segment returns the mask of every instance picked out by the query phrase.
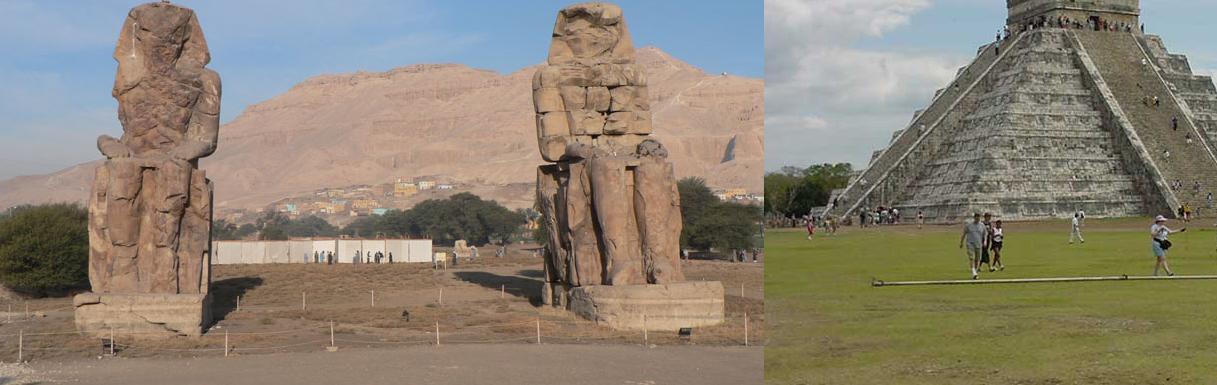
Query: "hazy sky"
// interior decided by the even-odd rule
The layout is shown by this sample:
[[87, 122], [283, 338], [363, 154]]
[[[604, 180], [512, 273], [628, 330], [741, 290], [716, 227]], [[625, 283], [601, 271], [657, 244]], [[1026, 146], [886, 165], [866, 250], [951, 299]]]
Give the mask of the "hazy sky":
[[[926, 107], [935, 90], [949, 83], [958, 68], [968, 64], [979, 46], [991, 42], [1004, 21], [1007, 13], [1003, 1], [942, 0], [765, 0], [766, 170], [772, 171], [788, 165], [801, 166], [817, 163], [852, 162], [858, 168], [864, 167], [872, 152], [886, 146], [893, 132], [907, 125], [915, 111]], [[1194, 72], [1212, 75], [1217, 68], [1217, 44], [1211, 40], [1217, 29], [1210, 19], [1217, 11], [1217, 1], [1173, 0], [1142, 1], [1142, 21], [1147, 24], [1147, 33], [1162, 35], [1169, 50], [1189, 56]]]
[[[182, 0], [174, 2], [197, 10], [213, 59], [211, 65], [223, 78], [222, 122], [231, 121], [247, 106], [275, 96], [308, 77], [325, 73], [386, 70], [417, 63], [458, 63], [508, 73], [545, 61], [556, 10], [578, 1], [311, 0]], [[119, 29], [129, 9], [140, 1], [90, 0], [86, 1], [0, 0], [0, 178], [50, 172], [81, 162], [101, 158], [94, 145], [98, 134], [121, 134], [115, 111], [118, 105], [110, 96], [116, 65], [111, 57]], [[711, 73], [725, 72], [758, 78], [763, 76], [763, 6], [761, 1], [620, 0], [637, 47], [652, 45]]]

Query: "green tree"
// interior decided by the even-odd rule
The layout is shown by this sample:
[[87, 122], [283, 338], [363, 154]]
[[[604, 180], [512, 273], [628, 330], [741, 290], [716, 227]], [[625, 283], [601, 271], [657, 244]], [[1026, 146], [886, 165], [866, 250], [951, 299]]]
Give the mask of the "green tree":
[[50, 204], [35, 206], [21, 206], [10, 209], [0, 215], [0, 283], [13, 290], [34, 294], [58, 294], [71, 289], [88, 287], [88, 258], [89, 248], [87, 211], [79, 205], [67, 204]]
[[707, 250], [712, 248], [721, 252], [737, 249], [751, 249], [754, 245], [754, 236], [759, 229], [758, 224], [761, 219], [760, 208], [731, 202], [723, 202], [710, 206], [697, 221], [686, 224], [689, 233], [688, 246], [697, 249]]
[[368, 237], [383, 234], [389, 236], [398, 236], [429, 237], [439, 244], [449, 244], [461, 238], [475, 245], [482, 245], [494, 240], [505, 242], [519, 232], [520, 228], [525, 222], [525, 213], [512, 211], [493, 201], [486, 201], [475, 195], [468, 193], [458, 193], [446, 199], [434, 199], [421, 202], [410, 209], [403, 211], [391, 210], [381, 217], [376, 216], [361, 218], [343, 228], [342, 234]]
[[759, 228], [761, 213], [758, 207], [720, 201], [701, 178], [686, 178], [679, 181], [677, 185], [681, 199], [682, 225], [681, 246], [699, 249], [715, 248], [720, 251], [751, 248], [753, 244], [753, 236]]

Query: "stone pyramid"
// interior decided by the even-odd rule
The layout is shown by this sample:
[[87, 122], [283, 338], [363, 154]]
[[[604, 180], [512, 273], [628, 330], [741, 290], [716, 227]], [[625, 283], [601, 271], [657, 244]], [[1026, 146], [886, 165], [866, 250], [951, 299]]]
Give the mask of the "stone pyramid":
[[1089, 218], [1169, 214], [1187, 203], [1201, 215], [1214, 216], [1207, 193], [1217, 194], [1217, 159], [1210, 141], [1217, 140], [1217, 94], [1210, 77], [1193, 75], [1185, 56], [1168, 53], [1161, 38], [1142, 33], [1138, 0], [1009, 0], [1008, 36], [980, 48], [974, 60], [945, 88], [938, 91], [927, 109], [917, 112], [907, 127], [896, 132], [887, 148], [874, 154], [869, 165], [831, 202], [827, 214], [856, 219], [860, 210], [895, 206], [909, 219], [921, 210], [929, 222], [956, 222], [976, 212], [990, 212], [1008, 220], [1066, 218], [1083, 209]]

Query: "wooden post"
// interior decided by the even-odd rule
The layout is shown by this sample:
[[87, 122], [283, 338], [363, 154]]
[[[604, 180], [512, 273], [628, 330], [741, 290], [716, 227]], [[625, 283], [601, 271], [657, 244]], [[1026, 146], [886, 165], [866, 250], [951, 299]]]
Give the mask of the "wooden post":
[[19, 330], [19, 347], [18, 352], [19, 354], [18, 359], [18, 363], [24, 362], [23, 361], [23, 330]]
[[438, 303], [441, 304], [443, 303], [443, 288], [441, 287], [439, 288]]
[[228, 330], [225, 330], [224, 351], [224, 356], [227, 357], [229, 356], [229, 343]]
[[375, 293], [374, 289], [372, 290], [371, 291], [371, 307], [375, 307]]
[[435, 332], [436, 340], [436, 346], [440, 346], [440, 332], [439, 325], [438, 321], [435, 322], [435, 326], [436, 334]]
[[237, 296], [236, 299], [236, 311], [240, 311], [240, 308], [241, 296]]
[[540, 323], [540, 318], [538, 315], [536, 322], [536, 342], [539, 346], [541, 344]]
[[749, 336], [748, 319], [748, 315], [745, 311], [744, 316], [744, 344], [745, 346], [749, 346]]
[[306, 296], [306, 292], [303, 292], [302, 290], [302, 310], [307, 310]]
[[114, 330], [112, 326], [110, 329], [110, 348], [109, 352], [110, 356], [114, 356], [115, 352], [115, 347]]
[[647, 316], [644, 312], [643, 317], [644, 341], [644, 347], [649, 345], [649, 336], [647, 326]]
[[8, 303], [7, 320], [9, 322], [11, 322], [11, 316], [12, 312], [11, 307], [11, 302], [9, 305]]
[[501, 285], [501, 292], [500, 299], [505, 298], [505, 285]]
[[741, 298], [745, 297], [745, 284], [741, 282], [740, 289], [740, 296]]
[[330, 325], [331, 347], [335, 346], [334, 329], [334, 322], [330, 320]]

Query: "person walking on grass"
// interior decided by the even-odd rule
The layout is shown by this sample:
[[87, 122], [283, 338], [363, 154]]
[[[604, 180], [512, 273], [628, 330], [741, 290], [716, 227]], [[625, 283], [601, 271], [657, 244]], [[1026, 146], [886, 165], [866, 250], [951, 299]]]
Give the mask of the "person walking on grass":
[[1155, 219], [1154, 223], [1151, 227], [1152, 244], [1151, 248], [1156, 260], [1153, 275], [1158, 276], [1159, 268], [1164, 269], [1168, 276], [1173, 276], [1174, 274], [1169, 267], [1166, 260], [1167, 250], [1171, 247], [1171, 243], [1168, 238], [1171, 233], [1178, 232], [1185, 232], [1186, 228], [1174, 231], [1166, 226], [1167, 219], [1163, 215], [1158, 215]]
[[1004, 232], [1001, 219], [994, 222], [991, 232], [990, 243], [990, 248], [992, 251], [992, 265], [997, 266], [998, 270], [1004, 271], [1004, 263], [1002, 262], [1001, 255], [1002, 247], [1004, 239]]
[[979, 268], [979, 262], [982, 250], [984, 246], [986, 231], [982, 222], [980, 213], [974, 213], [972, 220], [966, 223], [962, 231], [959, 248], [966, 248], [966, 253], [969, 263], [969, 267], [974, 280], [978, 278]]
[[1071, 224], [1071, 228], [1072, 228], [1069, 240], [1069, 244], [1074, 244], [1075, 237], [1080, 243], [1086, 243], [1082, 236], [1081, 230], [1082, 224], [1080, 216], [1081, 216], [1080, 212], [1077, 213], [1074, 213]]
[[992, 231], [992, 214], [988, 212], [984, 212], [982, 222], [985, 232], [982, 245], [981, 256], [978, 266], [982, 264], [987, 266], [989, 272], [994, 272], [996, 268], [992, 260], [991, 262], [990, 250]]
[[811, 218], [807, 218], [806, 221], [807, 238], [808, 240], [812, 240], [814, 234], [815, 228], [815, 223], [814, 219]]

